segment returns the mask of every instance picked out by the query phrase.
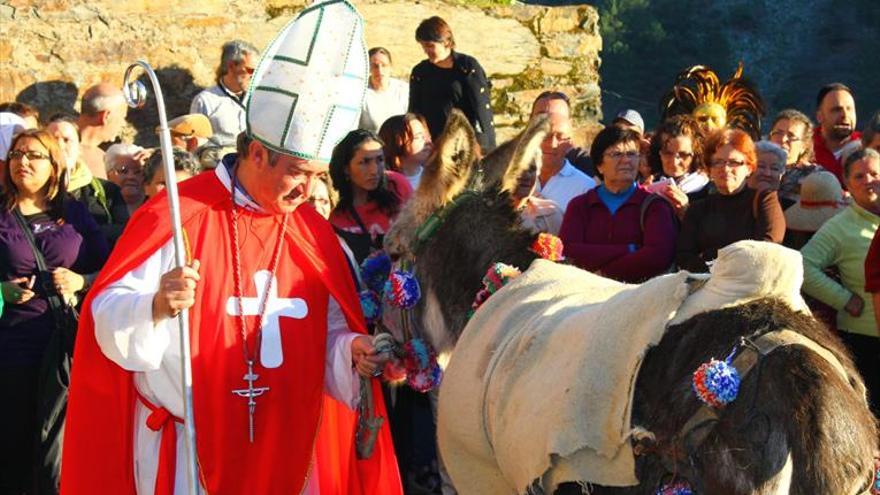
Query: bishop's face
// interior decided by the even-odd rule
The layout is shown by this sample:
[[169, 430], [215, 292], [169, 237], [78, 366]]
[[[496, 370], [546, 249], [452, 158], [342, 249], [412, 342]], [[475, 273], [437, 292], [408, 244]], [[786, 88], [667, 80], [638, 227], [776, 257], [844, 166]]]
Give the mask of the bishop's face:
[[311, 195], [314, 184], [318, 181], [321, 174], [327, 173], [328, 168], [327, 164], [308, 160], [284, 154], [274, 154], [274, 160], [270, 158], [268, 150], [255, 140], [249, 149], [249, 157], [258, 171], [255, 183], [248, 187], [248, 191], [260, 206], [273, 213], [287, 213], [292, 212], [299, 206], [307, 201]]

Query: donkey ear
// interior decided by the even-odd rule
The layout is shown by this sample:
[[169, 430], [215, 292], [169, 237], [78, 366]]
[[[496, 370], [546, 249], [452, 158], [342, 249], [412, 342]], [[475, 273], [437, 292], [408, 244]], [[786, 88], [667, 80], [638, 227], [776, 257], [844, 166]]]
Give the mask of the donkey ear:
[[466, 187], [471, 172], [477, 160], [478, 146], [474, 131], [464, 115], [458, 110], [453, 110], [449, 116], [445, 128], [436, 143], [434, 151], [424, 167], [419, 186], [412, 197], [403, 208], [385, 237], [384, 243], [386, 251], [393, 256], [405, 256], [411, 248], [418, 227], [435, 211], [450, 201]]
[[425, 197], [433, 199], [436, 207], [444, 203], [456, 195], [465, 184], [476, 160], [479, 147], [474, 131], [467, 119], [461, 111], [455, 109], [450, 114], [443, 132], [440, 137], [433, 155], [425, 166], [419, 186], [419, 195]]
[[501, 191], [511, 192], [516, 186], [517, 178], [537, 160], [539, 168], [541, 159], [540, 146], [549, 129], [549, 122], [546, 114], [539, 114], [532, 118], [527, 127], [515, 140], [516, 146], [501, 179], [500, 187]]

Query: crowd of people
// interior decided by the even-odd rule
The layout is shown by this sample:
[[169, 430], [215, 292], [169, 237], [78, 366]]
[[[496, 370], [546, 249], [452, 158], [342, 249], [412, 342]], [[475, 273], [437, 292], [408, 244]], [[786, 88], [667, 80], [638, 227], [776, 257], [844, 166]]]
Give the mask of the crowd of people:
[[[612, 279], [634, 284], [676, 269], [708, 273], [720, 249], [739, 240], [750, 239], [783, 244], [802, 253], [805, 273], [803, 293], [847, 345], [867, 384], [875, 413], [880, 405], [880, 151], [880, 111], [858, 130], [855, 93], [840, 82], [819, 88], [814, 120], [795, 108], [779, 111], [762, 137], [738, 128], [714, 128], [690, 115], [672, 115], [650, 131], [636, 110], [623, 110], [583, 148], [576, 147], [569, 96], [549, 89], [534, 100], [531, 116], [545, 115], [550, 127], [540, 146], [541, 159], [520, 176], [510, 201], [527, 229], [560, 236], [567, 262]], [[27, 103], [0, 104], [0, 281], [0, 386], [12, 400], [0, 413], [0, 493], [46, 493], [58, 487], [63, 416], [50, 418], [44, 409], [46, 361], [58, 339], [72, 338], [64, 324], [84, 300], [130, 219], [148, 206], [167, 184], [161, 151], [117, 141], [128, 110], [120, 88], [103, 82], [83, 92], [79, 114], [42, 115]], [[476, 59], [457, 50], [451, 27], [441, 17], [431, 17], [420, 24], [414, 34], [427, 58], [413, 68], [408, 82], [391, 77], [392, 54], [382, 46], [368, 50], [369, 76], [359, 127], [342, 135], [325, 169], [317, 172], [304, 196], [332, 227], [350, 263], [338, 268], [348, 273], [381, 247], [383, 238], [403, 206], [417, 190], [424, 167], [452, 109], [460, 109], [473, 126], [483, 155], [496, 148], [489, 79]], [[170, 121], [176, 181], [183, 183], [200, 174], [232, 175], [237, 163], [260, 162], [247, 135], [247, 92], [261, 55], [257, 47], [237, 39], [222, 45], [215, 85], [194, 96], [189, 112]], [[385, 391], [402, 483], [413, 493], [454, 493], [435, 454], [431, 401], [420, 393]], [[191, 291], [198, 275], [180, 272], [184, 285]], [[372, 375], [378, 365], [356, 363], [362, 375]]]

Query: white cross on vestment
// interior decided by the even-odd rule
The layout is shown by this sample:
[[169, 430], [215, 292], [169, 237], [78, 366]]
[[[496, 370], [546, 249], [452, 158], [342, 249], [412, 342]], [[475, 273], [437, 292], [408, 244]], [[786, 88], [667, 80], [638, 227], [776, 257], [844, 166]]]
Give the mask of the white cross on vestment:
[[[265, 368], [278, 368], [283, 362], [283, 357], [280, 328], [280, 318], [285, 317], [299, 319], [304, 319], [308, 313], [308, 308], [305, 300], [298, 298], [278, 298], [277, 281], [268, 270], [259, 270], [253, 276], [254, 283], [258, 297], [241, 297], [242, 312], [246, 316], [259, 316], [262, 298], [266, 291], [266, 286], [271, 280], [272, 284], [271, 289], [267, 295], [266, 309], [261, 328], [262, 340], [260, 352], [260, 363]], [[239, 316], [237, 298], [233, 296], [227, 299], [226, 308], [226, 313], [231, 316]]]

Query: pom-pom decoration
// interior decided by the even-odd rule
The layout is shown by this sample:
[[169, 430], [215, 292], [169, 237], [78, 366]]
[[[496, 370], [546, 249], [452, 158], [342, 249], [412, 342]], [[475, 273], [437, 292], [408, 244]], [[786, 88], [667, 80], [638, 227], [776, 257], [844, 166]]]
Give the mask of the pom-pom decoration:
[[688, 483], [683, 481], [677, 481], [677, 482], [665, 484], [656, 491], [654, 495], [694, 495], [693, 491]]
[[732, 354], [723, 361], [713, 359], [701, 365], [693, 374], [692, 386], [695, 393], [702, 402], [714, 408], [720, 408], [736, 399], [741, 381], [738, 371], [731, 364]]
[[388, 255], [381, 249], [370, 254], [360, 265], [360, 271], [361, 279], [366, 287], [380, 295], [384, 289], [385, 283], [388, 278], [391, 271], [391, 261]]
[[424, 393], [428, 392], [439, 386], [442, 379], [442, 371], [438, 363], [436, 354], [432, 348], [421, 339], [416, 338], [407, 342], [404, 346], [404, 355], [403, 362], [406, 372], [406, 379], [411, 388], [417, 391]]
[[407, 370], [402, 360], [395, 358], [393, 358], [386, 363], [383, 372], [383, 379], [389, 383], [397, 385], [403, 383], [407, 377]]
[[415, 277], [411, 272], [400, 270], [395, 270], [388, 278], [384, 287], [384, 295], [387, 301], [393, 306], [404, 309], [409, 309], [416, 305], [421, 296], [419, 283]]
[[541, 232], [532, 245], [530, 249], [543, 259], [551, 261], [559, 261], [564, 259], [563, 252], [563, 243], [561, 239], [554, 235]]
[[381, 318], [382, 308], [380, 296], [370, 289], [366, 289], [359, 292], [359, 298], [361, 306], [365, 319], [368, 324], [373, 324]]
[[872, 484], [872, 488], [870, 493], [873, 495], [880, 495], [880, 459], [875, 458], [874, 463], [874, 474]]
[[509, 265], [502, 263], [495, 263], [488, 270], [482, 281], [483, 286], [477, 293], [471, 309], [468, 314], [469, 319], [473, 315], [480, 306], [493, 294], [499, 290], [511, 280], [521, 274], [520, 270], [514, 266]]

